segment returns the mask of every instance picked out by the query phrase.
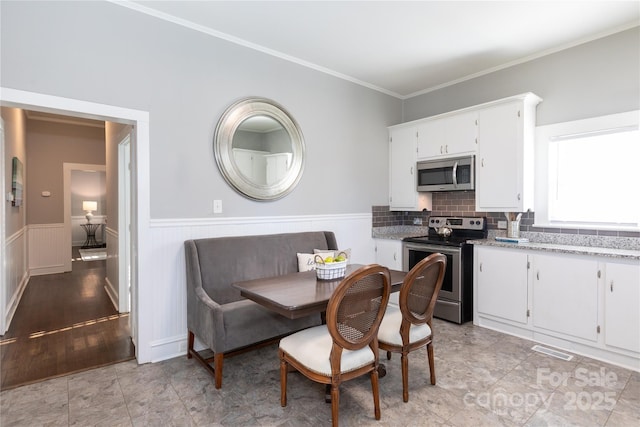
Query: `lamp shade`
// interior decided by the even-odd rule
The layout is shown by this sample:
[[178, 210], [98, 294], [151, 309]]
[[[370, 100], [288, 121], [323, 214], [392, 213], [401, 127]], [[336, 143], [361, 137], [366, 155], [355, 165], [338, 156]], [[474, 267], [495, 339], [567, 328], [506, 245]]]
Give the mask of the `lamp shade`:
[[82, 208], [85, 211], [91, 212], [97, 210], [97, 201], [83, 201]]

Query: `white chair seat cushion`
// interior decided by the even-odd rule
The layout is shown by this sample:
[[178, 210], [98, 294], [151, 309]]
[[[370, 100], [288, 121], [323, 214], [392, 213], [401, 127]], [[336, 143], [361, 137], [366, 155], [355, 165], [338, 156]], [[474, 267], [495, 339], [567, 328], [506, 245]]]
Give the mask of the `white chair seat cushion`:
[[[402, 338], [400, 334], [400, 328], [402, 321], [402, 314], [399, 307], [388, 305], [379, 329], [378, 336], [378, 341], [388, 344], [402, 346]], [[410, 343], [418, 341], [431, 335], [431, 329], [427, 323], [419, 325], [411, 325], [409, 336]]]
[[391, 305], [399, 307], [399, 291], [398, 291], [391, 293], [390, 296], [388, 303], [388, 305]]
[[[281, 339], [279, 346], [280, 348], [309, 369], [319, 374], [327, 376], [331, 376], [330, 354], [332, 348], [333, 340], [325, 324], [303, 330]], [[353, 351], [349, 350], [343, 350], [341, 360], [341, 372], [348, 372], [374, 362], [375, 356], [368, 345], [361, 349]]]

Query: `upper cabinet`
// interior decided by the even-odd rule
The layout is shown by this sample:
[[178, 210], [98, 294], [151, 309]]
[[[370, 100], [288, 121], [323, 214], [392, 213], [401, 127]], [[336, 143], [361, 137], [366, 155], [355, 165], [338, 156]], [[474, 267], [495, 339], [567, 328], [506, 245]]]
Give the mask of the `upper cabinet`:
[[390, 205], [392, 210], [422, 210], [425, 205], [423, 201], [425, 193], [416, 193], [416, 161], [451, 158], [467, 155], [475, 155], [475, 186], [476, 212], [523, 212], [534, 208], [533, 203], [535, 115], [537, 104], [543, 100], [533, 93], [526, 93], [390, 127]]
[[417, 191], [416, 169], [417, 137], [417, 127], [393, 127], [389, 129], [389, 157], [390, 161], [389, 186], [389, 202], [391, 210], [414, 211], [431, 210], [431, 194]]
[[424, 160], [455, 156], [466, 154], [475, 154], [477, 148], [478, 122], [478, 113], [474, 111], [463, 113], [459, 113], [426, 121], [418, 125], [418, 149], [417, 160]]
[[523, 212], [533, 208], [533, 178], [535, 110], [541, 99], [533, 94], [529, 93], [524, 95], [497, 102], [478, 111], [478, 149], [476, 161], [476, 211], [505, 212]]

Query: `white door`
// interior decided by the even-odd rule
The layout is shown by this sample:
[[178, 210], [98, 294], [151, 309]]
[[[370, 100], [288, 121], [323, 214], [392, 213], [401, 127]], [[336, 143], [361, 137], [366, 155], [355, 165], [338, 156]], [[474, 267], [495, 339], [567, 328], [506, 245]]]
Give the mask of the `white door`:
[[131, 139], [128, 134], [118, 145], [118, 204], [119, 208], [118, 217], [118, 259], [120, 264], [118, 270], [118, 312], [123, 313], [130, 312], [131, 302], [131, 190]]

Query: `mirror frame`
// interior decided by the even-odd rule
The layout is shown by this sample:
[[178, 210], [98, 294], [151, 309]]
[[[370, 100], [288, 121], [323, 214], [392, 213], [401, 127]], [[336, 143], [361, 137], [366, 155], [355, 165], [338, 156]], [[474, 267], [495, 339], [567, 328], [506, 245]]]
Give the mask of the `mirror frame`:
[[[293, 118], [281, 105], [267, 98], [250, 97], [238, 101], [231, 105], [223, 114], [217, 124], [213, 143], [216, 162], [221, 173], [229, 185], [242, 195], [253, 200], [262, 201], [275, 200], [283, 197], [293, 190], [301, 178], [304, 167], [305, 147], [303, 135], [297, 123]], [[277, 121], [284, 129], [290, 137], [292, 150], [292, 160], [291, 165], [285, 176], [278, 181], [269, 185], [256, 183], [247, 178], [240, 170], [236, 163], [233, 151], [233, 138], [238, 127], [246, 120], [255, 116], [267, 116]]]

